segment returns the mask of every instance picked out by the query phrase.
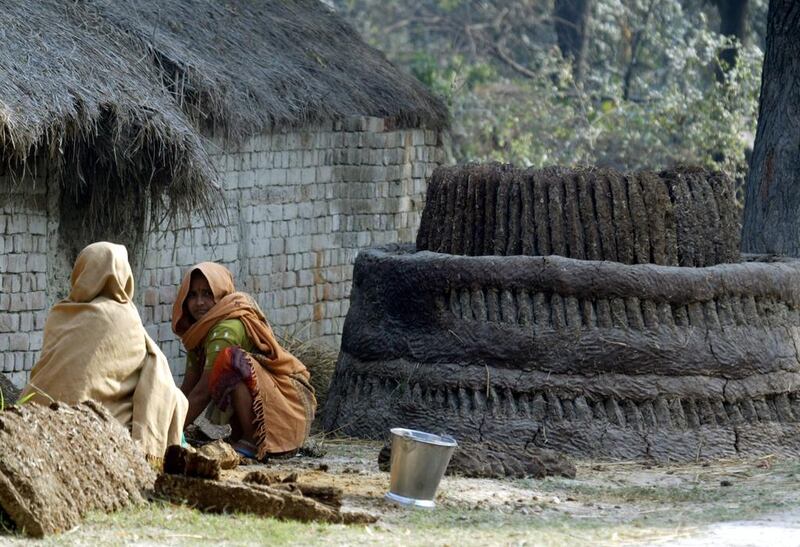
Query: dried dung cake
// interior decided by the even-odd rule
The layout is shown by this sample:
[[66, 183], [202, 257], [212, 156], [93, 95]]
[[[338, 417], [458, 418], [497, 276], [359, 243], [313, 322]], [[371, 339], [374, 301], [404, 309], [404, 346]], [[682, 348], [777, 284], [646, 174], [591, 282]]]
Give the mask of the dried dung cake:
[[609, 169], [564, 168], [518, 169], [508, 165], [488, 164], [437, 168], [429, 182], [425, 207], [417, 237], [417, 249], [467, 256], [556, 255], [584, 260], [605, 260], [631, 264], [653, 264], [699, 267], [739, 261], [739, 209], [735, 201], [733, 181], [723, 174], [699, 168], [682, 167], [658, 173], [647, 171], [624, 173]]
[[800, 366], [796, 334], [800, 328], [800, 260], [754, 261], [697, 268], [582, 260], [553, 256], [462, 256], [428, 253], [397, 246], [360, 252], [356, 261], [350, 308], [346, 319], [339, 362], [324, 413], [323, 428], [349, 436], [383, 439], [390, 428], [399, 426], [452, 435], [461, 443], [490, 443], [511, 454], [533, 447], [554, 449], [576, 457], [676, 461], [776, 453], [800, 456]]
[[366, 513], [341, 511], [341, 493], [329, 488], [319, 488], [311, 486], [301, 486], [285, 482], [273, 483], [268, 477], [249, 474], [246, 482], [222, 481], [175, 475], [165, 473], [157, 479], [155, 488], [158, 495], [178, 503], [186, 503], [195, 508], [212, 513], [248, 513], [260, 516], [309, 522], [341, 523], [348, 524], [375, 522], [376, 518]]
[[465, 467], [478, 473], [504, 472], [527, 472], [526, 452], [540, 447], [579, 457], [673, 461], [770, 454], [800, 455], [800, 359], [796, 334], [800, 328], [800, 260], [739, 256], [739, 215], [730, 178], [701, 168], [682, 167], [662, 172], [623, 173], [609, 169], [550, 168], [521, 170], [498, 164], [437, 168], [430, 181], [416, 246], [390, 246], [358, 254], [338, 363], [322, 418], [325, 430], [351, 436], [384, 439], [390, 428], [399, 426], [452, 435], [463, 445], [491, 447], [491, 458], [477, 451]]
[[239, 454], [235, 451], [231, 445], [221, 440], [217, 440], [197, 448], [198, 453], [211, 459], [218, 461], [221, 469], [227, 470], [232, 469], [238, 466], [240, 459]]
[[152, 489], [156, 477], [143, 453], [130, 437], [129, 433], [99, 404], [90, 401], [74, 406], [54, 403], [48, 407], [32, 404], [9, 408], [0, 413], [0, 505], [18, 530], [35, 537], [62, 532], [75, 527], [87, 511], [113, 511], [144, 501], [142, 492]]

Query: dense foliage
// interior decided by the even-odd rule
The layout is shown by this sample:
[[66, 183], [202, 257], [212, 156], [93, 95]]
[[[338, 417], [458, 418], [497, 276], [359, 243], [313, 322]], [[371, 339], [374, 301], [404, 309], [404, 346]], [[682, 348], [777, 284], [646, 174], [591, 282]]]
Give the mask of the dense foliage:
[[553, 28], [553, 1], [521, 0], [496, 1], [460, 0], [341, 0], [337, 5], [370, 42], [448, 101], [453, 115], [452, 149], [455, 162], [495, 159], [524, 166], [587, 164], [608, 165], [623, 169], [660, 168], [679, 163], [698, 163], [741, 178], [746, 168], [745, 152], [751, 146], [756, 123], [766, 0], [750, 0], [748, 16], [750, 31], [739, 48], [737, 65], [722, 71], [718, 53], [732, 42], [718, 33], [718, 13], [711, 2], [700, 0], [594, 0], [587, 28], [588, 46], [582, 81], [576, 81], [569, 59], [562, 58]]

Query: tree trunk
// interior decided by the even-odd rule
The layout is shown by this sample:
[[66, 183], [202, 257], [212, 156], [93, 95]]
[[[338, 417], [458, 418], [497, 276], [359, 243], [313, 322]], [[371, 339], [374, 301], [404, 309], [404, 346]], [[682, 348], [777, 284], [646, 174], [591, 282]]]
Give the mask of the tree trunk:
[[765, 60], [763, 67], [757, 132], [746, 183], [746, 196], [742, 240], [743, 252], [772, 253], [800, 256], [800, 3], [796, 0], [770, 0], [767, 25]]
[[571, 58], [573, 63], [573, 76], [576, 82], [582, 81], [585, 67], [588, 38], [588, 24], [591, 11], [592, 0], [555, 0], [554, 13], [555, 27], [558, 45], [564, 58]]
[[[744, 43], [746, 36], [746, 31], [748, 0], [716, 0], [715, 3], [718, 9], [720, 17], [720, 33], [727, 37], [735, 37], [740, 43]], [[724, 72], [735, 65], [738, 51], [736, 47], [724, 48], [720, 54], [720, 60], [722, 64], [722, 70], [718, 71], [717, 75], [721, 81], [724, 77]]]

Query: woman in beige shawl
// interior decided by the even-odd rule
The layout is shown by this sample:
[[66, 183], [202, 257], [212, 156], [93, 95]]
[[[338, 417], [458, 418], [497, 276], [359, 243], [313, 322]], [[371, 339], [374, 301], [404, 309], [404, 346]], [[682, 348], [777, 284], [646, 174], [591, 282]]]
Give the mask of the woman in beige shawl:
[[133, 439], [137, 440], [150, 461], [160, 461], [168, 445], [179, 444], [188, 404], [186, 399], [174, 383], [166, 358], [146, 332], [133, 302], [134, 282], [125, 246], [99, 241], [88, 246], [78, 255], [71, 277], [71, 290], [68, 297], [55, 305], [50, 312], [45, 325], [43, 346], [39, 360], [32, 370], [29, 383], [20, 397], [31, 395], [33, 401], [45, 404], [57, 399], [72, 405], [91, 398], [103, 404], [118, 421], [128, 428]]

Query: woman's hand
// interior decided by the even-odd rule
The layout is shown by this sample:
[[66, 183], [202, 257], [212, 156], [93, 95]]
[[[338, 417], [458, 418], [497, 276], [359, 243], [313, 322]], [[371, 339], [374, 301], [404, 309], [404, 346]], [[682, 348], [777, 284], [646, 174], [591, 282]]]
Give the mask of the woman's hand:
[[182, 384], [180, 390], [188, 397], [197, 384], [203, 373], [201, 366], [197, 364], [191, 365], [187, 360], [187, 364]]
[[[187, 396], [189, 405], [184, 428], [193, 423], [196, 418], [200, 415], [207, 406], [211, 400], [209, 384], [211, 370], [204, 370]], [[186, 379], [183, 383], [186, 384]]]

